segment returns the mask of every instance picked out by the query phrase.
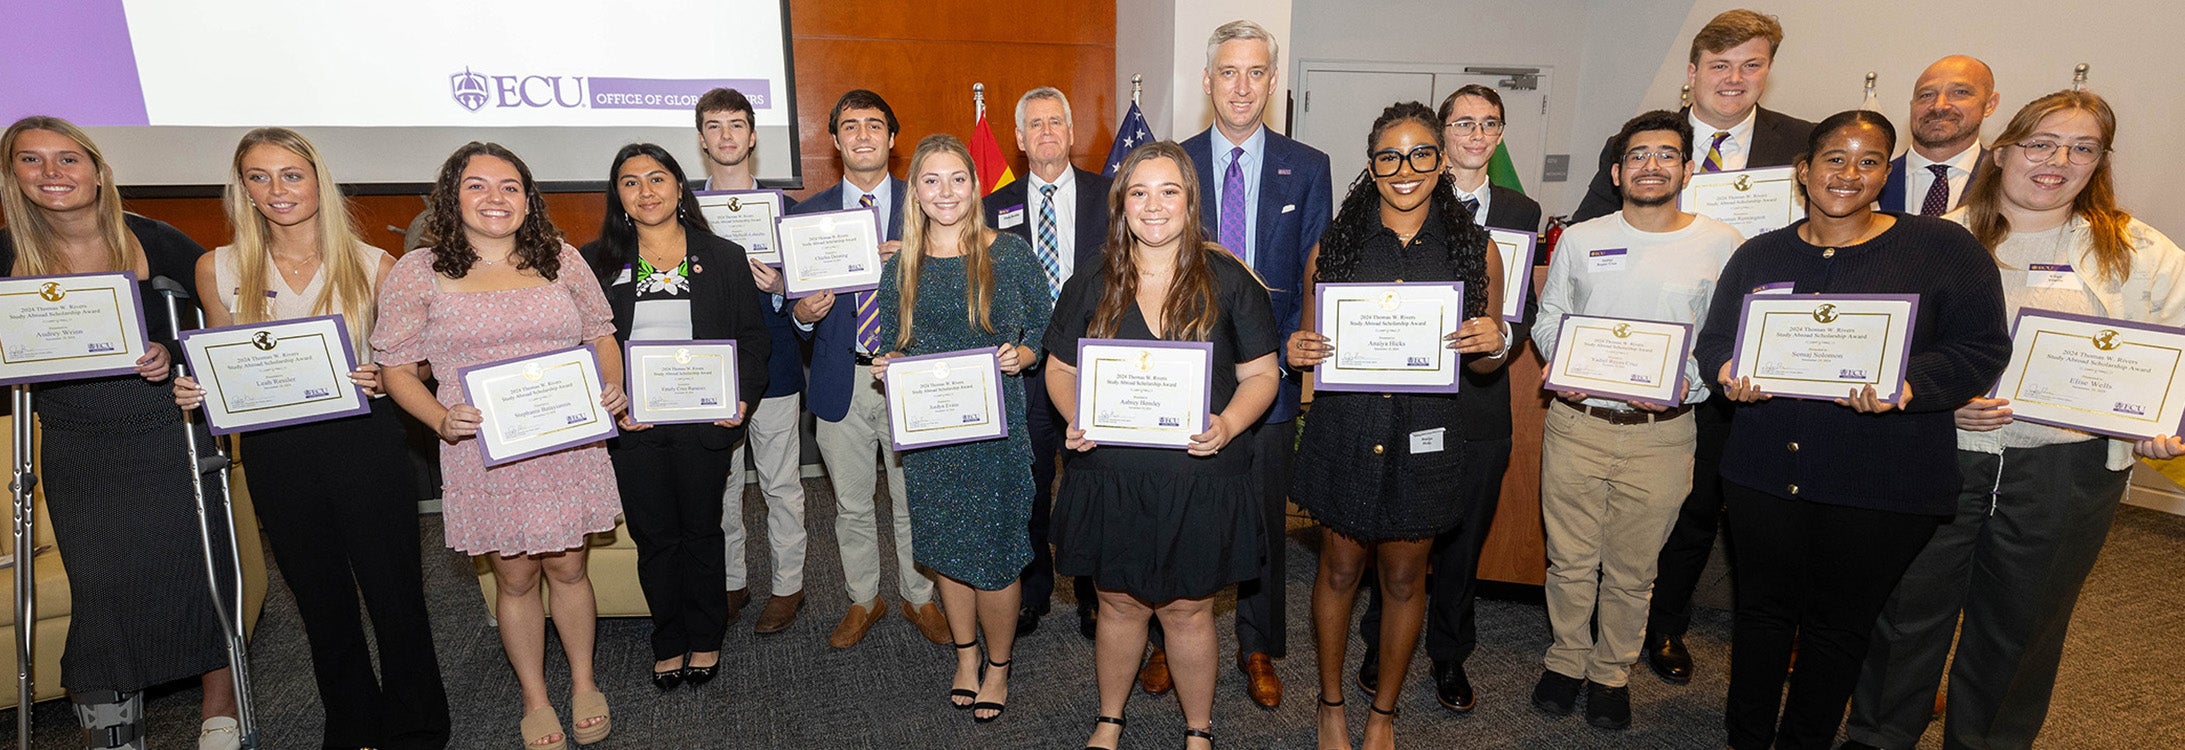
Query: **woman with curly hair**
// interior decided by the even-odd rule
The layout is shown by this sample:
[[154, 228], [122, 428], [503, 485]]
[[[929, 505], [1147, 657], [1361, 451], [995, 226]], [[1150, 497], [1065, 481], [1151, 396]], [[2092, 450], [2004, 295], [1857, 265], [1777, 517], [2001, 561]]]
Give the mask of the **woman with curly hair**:
[[[569, 662], [575, 739], [582, 745], [604, 740], [611, 728], [608, 705], [593, 676], [595, 605], [586, 565], [585, 535], [612, 529], [621, 505], [605, 444], [595, 443], [488, 468], [476, 446], [462, 442], [477, 437], [482, 413], [467, 402], [455, 375], [460, 368], [579, 345], [593, 346], [603, 373], [602, 407], [619, 416], [626, 410], [620, 354], [610, 307], [588, 266], [547, 217], [544, 199], [525, 164], [499, 144], [472, 142], [458, 149], [444, 164], [429, 198], [433, 214], [427, 226], [439, 245], [415, 250], [398, 260], [379, 291], [379, 318], [371, 340], [386, 390], [403, 408], [441, 436], [443, 522], [449, 548], [488, 558], [498, 591], [495, 607], [501, 639], [521, 686], [524, 713], [520, 728], [527, 748], [565, 748], [560, 721], [546, 694], [541, 577], [551, 589], [556, 628]], [[421, 368], [428, 365], [444, 376], [437, 397], [423, 386]]]
[[[1342, 697], [1342, 674], [1356, 589], [1368, 566], [1376, 567], [1386, 606], [1381, 626], [1380, 680], [1365, 735], [1365, 747], [1393, 747], [1394, 707], [1424, 622], [1427, 597], [1424, 580], [1434, 537], [1459, 525], [1465, 512], [1451, 491], [1479, 469], [1463, 450], [1407, 450], [1411, 435], [1439, 430], [1444, 437], [1459, 434], [1462, 400], [1487, 391], [1476, 389], [1455, 394], [1319, 393], [1301, 435], [1292, 497], [1327, 529], [1312, 597], [1320, 682], [1319, 747], [1349, 747]], [[1486, 373], [1502, 366], [1508, 346], [1501, 324], [1489, 311], [1500, 310], [1500, 262], [1493, 243], [1461, 205], [1443, 174], [1442, 129], [1433, 110], [1416, 101], [1386, 107], [1368, 136], [1369, 169], [1354, 181], [1315, 254], [1304, 286], [1307, 328], [1315, 321], [1313, 284], [1333, 282], [1459, 282], [1464, 286], [1464, 322], [1442, 338], [1472, 372]], [[1316, 366], [1334, 353], [1331, 338], [1303, 328], [1288, 338], [1288, 361], [1299, 367]]]

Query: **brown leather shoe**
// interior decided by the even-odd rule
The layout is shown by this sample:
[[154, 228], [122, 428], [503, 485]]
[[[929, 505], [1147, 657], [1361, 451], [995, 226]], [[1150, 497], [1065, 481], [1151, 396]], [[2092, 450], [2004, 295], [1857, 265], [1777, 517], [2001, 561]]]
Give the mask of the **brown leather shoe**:
[[1164, 650], [1156, 647], [1152, 651], [1139, 673], [1138, 677], [1140, 688], [1150, 695], [1162, 695], [1173, 689], [1173, 681]]
[[749, 587], [726, 591], [727, 611], [726, 623], [733, 624], [740, 620], [741, 611], [750, 601]]
[[848, 611], [830, 636], [828, 642], [831, 647], [838, 649], [846, 649], [859, 643], [869, 631], [886, 614], [885, 601], [877, 596], [871, 603], [854, 605]]
[[804, 594], [801, 590], [791, 594], [772, 596], [764, 606], [756, 622], [754, 631], [759, 634], [774, 634], [786, 629], [793, 623], [804, 601]]
[[952, 644], [953, 640], [945, 616], [932, 601], [914, 606], [906, 601], [902, 603], [902, 615], [914, 624], [924, 637], [936, 644]]
[[1256, 652], [1246, 654], [1239, 652], [1239, 667], [1245, 674], [1247, 691], [1252, 700], [1263, 708], [1273, 709], [1278, 707], [1282, 698], [1283, 686], [1272, 665], [1271, 659], [1267, 654]]

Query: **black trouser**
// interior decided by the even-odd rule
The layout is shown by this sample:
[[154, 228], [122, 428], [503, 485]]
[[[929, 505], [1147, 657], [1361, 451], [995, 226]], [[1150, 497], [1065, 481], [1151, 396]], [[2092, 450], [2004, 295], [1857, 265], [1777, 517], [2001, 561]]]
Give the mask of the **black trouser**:
[[[375, 399], [368, 415], [248, 433], [242, 437], [245, 480], [280, 572], [293, 593], [311, 651], [314, 674], [325, 711], [324, 744], [329, 747], [444, 748], [451, 732], [447, 700], [435, 652], [423, 593], [417, 496], [400, 423], [390, 399]], [[372, 622], [380, 660], [376, 676], [357, 607], [360, 593]]]
[[638, 549], [638, 577], [655, 626], [650, 640], [655, 660], [673, 659], [689, 652], [719, 651], [727, 621], [727, 603], [720, 584], [725, 575], [722, 497], [731, 460], [737, 455], [724, 444], [719, 450], [705, 446], [699, 436], [717, 427], [701, 424], [672, 424], [624, 433], [609, 446], [627, 524]]
[[[1056, 411], [1046, 390], [1042, 371], [1035, 368], [1027, 371], [1026, 404], [1026, 420], [1034, 455], [1032, 471], [1035, 488], [1028, 526], [1033, 555], [1022, 574], [1022, 602], [1025, 607], [1044, 607], [1051, 598], [1055, 585], [1054, 560], [1049, 538], [1050, 512], [1058, 463], [1056, 454], [1062, 450], [1067, 420]], [[1081, 576], [1075, 578], [1074, 589], [1079, 608], [1090, 608], [1096, 606], [1096, 595], [1091, 577]]]
[[1734, 407], [1727, 399], [1716, 397], [1694, 406], [1696, 435], [1692, 487], [1658, 557], [1657, 574], [1649, 608], [1647, 632], [1650, 640], [1684, 636], [1691, 621], [1691, 601], [1713, 549], [1724, 502], [1720, 463], [1727, 440]]
[[[1842, 722], [1879, 613], [1903, 574], [1945, 518], [1782, 499], [1732, 482], [1724, 482], [1728, 524], [1740, 542], [1735, 555], [1738, 568], [1729, 688], [1724, 717], [1730, 746], [1739, 750], [1829, 748]], [[1789, 669], [1794, 651], [1798, 663], [1794, 673]]]
[[[1254, 469], [1264, 482], [1265, 553], [1260, 562], [1258, 579], [1238, 582], [1235, 630], [1240, 653], [1264, 653], [1274, 658], [1286, 657], [1285, 564], [1287, 509], [1291, 459], [1296, 449], [1297, 427], [1294, 419], [1257, 425], [1244, 435], [1234, 438], [1227, 450], [1234, 450], [1241, 443], [1253, 452]], [[1163, 633], [1156, 619], [1148, 629], [1155, 647], [1164, 647]]]
[[[1468, 453], [1464, 465], [1481, 469], [1464, 476], [1452, 495], [1466, 507], [1462, 526], [1436, 537], [1432, 551], [1432, 571], [1428, 577], [1429, 604], [1425, 643], [1427, 652], [1432, 661], [1462, 663], [1477, 649], [1475, 603], [1479, 560], [1499, 503], [1499, 490], [1509, 462], [1512, 440], [1506, 439], [1461, 442], [1457, 448]], [[1361, 578], [1361, 585], [1367, 592], [1367, 606], [1359, 629], [1369, 651], [1377, 649], [1383, 604], [1374, 575]]]

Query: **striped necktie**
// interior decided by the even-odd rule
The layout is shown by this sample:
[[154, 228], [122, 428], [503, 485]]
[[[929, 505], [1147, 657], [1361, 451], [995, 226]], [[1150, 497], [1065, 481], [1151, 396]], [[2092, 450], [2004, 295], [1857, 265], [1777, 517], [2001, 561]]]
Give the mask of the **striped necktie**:
[[1041, 199], [1037, 222], [1038, 247], [1036, 254], [1044, 271], [1052, 300], [1058, 297], [1062, 282], [1060, 269], [1056, 214], [1053, 206], [1054, 194], [1060, 186], [1049, 184], [1040, 187]]
[[[877, 291], [869, 290], [854, 293], [857, 316], [856, 330], [858, 346], [868, 354], [880, 354], [880, 343], [878, 312], [876, 303]], [[859, 206], [866, 208], [875, 208], [877, 204], [874, 196], [870, 194], [862, 194], [859, 199]]]
[[1724, 171], [1724, 167], [1721, 149], [1724, 142], [1730, 137], [1730, 133], [1723, 131], [1717, 131], [1713, 136], [1707, 153], [1701, 168], [1701, 172], [1715, 172]]

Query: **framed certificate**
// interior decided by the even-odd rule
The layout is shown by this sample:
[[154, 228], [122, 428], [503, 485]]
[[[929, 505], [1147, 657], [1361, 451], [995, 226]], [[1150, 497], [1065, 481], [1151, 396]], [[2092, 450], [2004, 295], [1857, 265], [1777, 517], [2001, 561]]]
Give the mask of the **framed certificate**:
[[697, 340], [693, 341], [630, 341], [625, 344], [625, 373], [631, 421], [648, 424], [707, 423], [736, 417], [741, 409], [737, 345], [734, 340]]
[[1081, 339], [1078, 349], [1079, 384], [1076, 423], [1087, 439], [1099, 444], [1161, 448], [1187, 448], [1193, 435], [1202, 434], [1210, 425], [1212, 347], [1211, 343], [1109, 339]]
[[947, 353], [890, 359], [886, 367], [884, 384], [889, 412], [893, 447], [902, 450], [997, 439], [1008, 436], [1008, 424], [998, 360], [993, 349], [975, 349]]
[[1502, 320], [1515, 323], [1524, 321], [1525, 300], [1530, 296], [1532, 272], [1537, 246], [1537, 233], [1493, 228], [1487, 228], [1491, 238], [1499, 250], [1503, 273]]
[[482, 411], [482, 421], [477, 438], [487, 467], [496, 466], [571, 447], [599, 441], [617, 435], [612, 416], [602, 407], [603, 379], [594, 350], [588, 344], [464, 368], [458, 375], [467, 402]]
[[1461, 358], [1442, 338], [1460, 327], [1463, 314], [1462, 283], [1328, 283], [1316, 285], [1317, 331], [1330, 339], [1335, 351], [1314, 370], [1314, 390], [1435, 393], [1454, 393], [1459, 389]]
[[1912, 295], [1813, 294], [1807, 295], [1748, 294], [1744, 298], [1731, 368], [1733, 377], [1750, 377], [1753, 384], [1769, 395], [1821, 400], [1839, 399], [1864, 386], [1872, 386], [1880, 399], [1891, 402], [1899, 396], [1908, 359], [1907, 340], [1916, 318], [1919, 297]]
[[749, 191], [703, 191], [695, 193], [702, 213], [715, 234], [743, 246], [748, 258], [776, 267], [782, 265], [776, 233], [776, 221], [782, 214], [782, 193], [774, 190], [753, 190]]
[[1669, 407], [1680, 406], [1687, 388], [1685, 363], [1690, 356], [1692, 325], [1679, 323], [1566, 314], [1561, 320], [1554, 359], [1548, 366], [1542, 389], [1572, 391]]
[[203, 407], [209, 429], [214, 435], [327, 420], [366, 413], [370, 407], [365, 393], [348, 379], [357, 365], [343, 316], [335, 315], [183, 332], [180, 341], [186, 361], [205, 392]]
[[881, 240], [876, 211], [861, 208], [779, 217], [777, 224], [786, 297], [797, 298], [824, 291], [841, 292], [870, 290], [879, 286], [883, 265], [879, 253]]
[[2009, 399], [2015, 419], [2135, 440], [2185, 432], [2185, 329], [2026, 308], [2014, 320], [2012, 357], [1990, 397]]
[[9, 278], [0, 279], [0, 384], [37, 382], [134, 373], [136, 361], [147, 352], [139, 286], [131, 274], [103, 273]]
[[1748, 239], [1791, 224], [1800, 216], [1793, 169], [1789, 166], [1693, 174], [1679, 197], [1679, 205], [1682, 210], [1708, 216], [1731, 226]]

